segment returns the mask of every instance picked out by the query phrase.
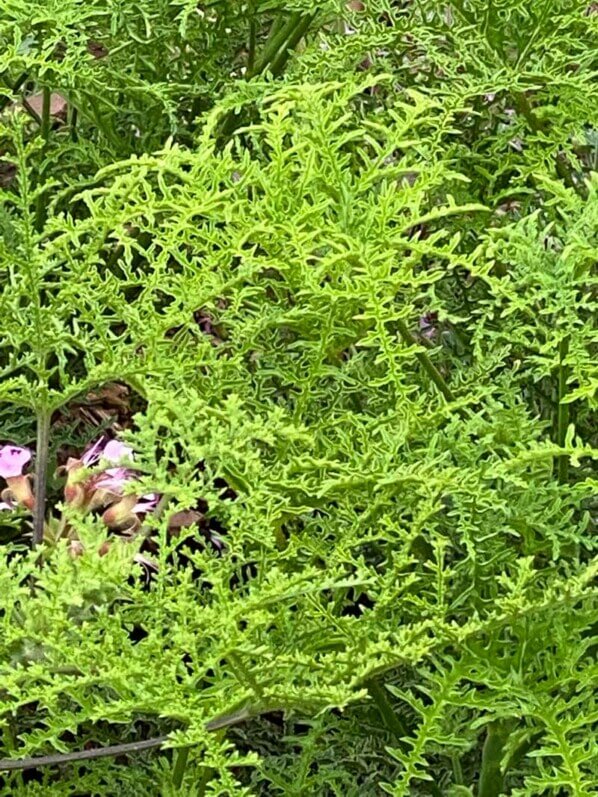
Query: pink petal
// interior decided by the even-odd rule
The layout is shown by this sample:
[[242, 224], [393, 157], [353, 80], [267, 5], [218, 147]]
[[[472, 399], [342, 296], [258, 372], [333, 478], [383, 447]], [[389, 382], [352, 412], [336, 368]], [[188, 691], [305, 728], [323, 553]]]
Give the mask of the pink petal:
[[81, 462], [88, 467], [94, 464], [98, 461], [100, 452], [104, 447], [105, 443], [105, 439], [103, 435], [85, 452], [81, 458]]
[[111, 463], [116, 464], [124, 460], [130, 460], [134, 458], [133, 449], [117, 440], [111, 440], [106, 444], [102, 453], [101, 458], [106, 460]]
[[0, 501], [0, 511], [5, 510], [9, 511], [14, 509], [16, 505], [13, 503], [6, 502], [2, 501]]
[[110, 468], [101, 473], [94, 482], [94, 488], [108, 490], [117, 494], [121, 494], [125, 484], [134, 480], [136, 475], [132, 470], [122, 467]]
[[215, 534], [211, 534], [210, 536], [210, 540], [211, 542], [218, 551], [222, 551], [224, 548], [224, 543], [220, 537]]
[[149, 569], [158, 570], [160, 566], [156, 562], [146, 557], [142, 554], [134, 554], [133, 560], [137, 563], [141, 564]]
[[0, 474], [4, 479], [22, 475], [24, 468], [30, 460], [32, 455], [30, 450], [26, 448], [22, 448], [17, 446], [5, 445], [0, 448]]
[[154, 510], [158, 503], [160, 497], [156, 494], [153, 493], [142, 496], [141, 500], [133, 507], [133, 512], [137, 514], [142, 513], [148, 513]]

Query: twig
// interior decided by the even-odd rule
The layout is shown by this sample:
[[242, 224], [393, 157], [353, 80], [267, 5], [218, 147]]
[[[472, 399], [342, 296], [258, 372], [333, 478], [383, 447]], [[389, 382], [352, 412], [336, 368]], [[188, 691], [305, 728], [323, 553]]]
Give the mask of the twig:
[[64, 754], [58, 754], [20, 759], [0, 759], [0, 771], [15, 771], [55, 765], [62, 765], [77, 761], [89, 760], [133, 753], [162, 746], [168, 740], [166, 735], [145, 740], [86, 750]]
[[[90, 760], [107, 757], [113, 757], [160, 747], [169, 739], [167, 735], [134, 742], [97, 748], [64, 754], [58, 753], [45, 756], [39, 756], [20, 759], [0, 759], [0, 771], [19, 771], [41, 767], [67, 764], [76, 761]], [[260, 714], [268, 713], [276, 709], [269, 707], [255, 712], [245, 708], [235, 712], [217, 717], [205, 723], [206, 730], [211, 732], [231, 727]]]

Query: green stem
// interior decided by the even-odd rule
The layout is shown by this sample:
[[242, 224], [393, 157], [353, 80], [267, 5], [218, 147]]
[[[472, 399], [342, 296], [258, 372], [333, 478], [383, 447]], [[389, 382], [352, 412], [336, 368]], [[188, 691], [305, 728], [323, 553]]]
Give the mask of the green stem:
[[[147, 516], [148, 521], [150, 518], [156, 523], [161, 520], [172, 498], [172, 496], [166, 493], [161, 496], [153, 513]], [[142, 525], [139, 533], [142, 535], [149, 534], [153, 526], [147, 522]]]
[[70, 106], [69, 112], [70, 116], [69, 121], [69, 127], [71, 140], [74, 142], [78, 141], [77, 125], [78, 119], [78, 109], [74, 106]]
[[[557, 418], [557, 444], [562, 448], [565, 444], [566, 436], [569, 423], [569, 413], [570, 409], [569, 404], [564, 402], [567, 394], [567, 385], [569, 373], [568, 365], [564, 364], [569, 351], [569, 338], [568, 336], [563, 339], [559, 345], [558, 397]], [[568, 481], [569, 455], [564, 454], [558, 457], [558, 480], [562, 485]]]
[[[303, 16], [295, 12], [286, 24], [282, 25], [275, 21], [269, 38], [259, 60], [255, 62], [255, 54], [251, 55], [252, 65], [248, 65], [245, 77], [248, 80], [264, 72], [269, 67], [274, 77], [279, 77], [292, 52], [309, 27], [316, 15]], [[230, 137], [241, 123], [242, 117], [241, 113], [235, 113], [231, 110], [225, 117], [221, 126], [221, 134], [226, 140]]]
[[[51, 92], [48, 86], [43, 88], [43, 100], [40, 130], [40, 134], [44, 142], [42, 156], [42, 160], [49, 140], [51, 119], [50, 115], [51, 105]], [[43, 191], [39, 191], [36, 202], [36, 228], [39, 233], [42, 230], [46, 219], [46, 205]], [[42, 184], [43, 166], [42, 164], [39, 183]]]
[[178, 790], [182, 787], [190, 750], [190, 747], [183, 747], [175, 751], [175, 760], [173, 770], [173, 776], [172, 778], [174, 787]]
[[29, 73], [23, 72], [17, 79], [13, 85], [13, 92], [18, 92], [21, 88], [27, 81], [29, 77]]
[[452, 757], [453, 779], [455, 785], [464, 785], [464, 781], [463, 772], [461, 764], [460, 759], [456, 753]]
[[31, 117], [38, 125], [41, 129], [42, 123], [42, 117], [35, 110], [31, 105], [27, 99], [28, 98], [22, 97], [22, 103], [23, 107]]
[[[1, 78], [2, 82], [9, 88], [12, 94], [16, 94], [27, 80], [29, 76], [27, 72], [23, 72], [17, 79], [13, 85], [4, 77]], [[0, 111], [4, 110], [4, 109], [11, 101], [11, 97], [2, 97], [0, 100]]]
[[37, 418], [37, 437], [35, 471], [35, 503], [33, 513], [33, 547], [37, 546], [43, 542], [44, 533], [47, 477], [50, 423], [51, 419], [51, 412], [45, 408], [39, 411]]
[[315, 18], [315, 14], [304, 16], [274, 59], [270, 66], [270, 70], [273, 76], [277, 77], [281, 74], [291, 55], [300, 41], [304, 36]]
[[44, 87], [43, 90], [42, 113], [41, 122], [41, 135], [47, 145], [49, 137], [51, 121], [50, 110], [51, 112], [51, 91], [49, 87]]
[[399, 744], [403, 749], [404, 745], [404, 738], [409, 736], [408, 730], [401, 719], [395, 711], [388, 697], [387, 690], [382, 684], [375, 680], [369, 680], [366, 685], [368, 692], [376, 704], [386, 728], [399, 740]]
[[283, 13], [276, 14], [276, 16], [271, 25], [269, 33], [266, 42], [267, 47], [271, 41], [280, 31], [284, 25]]
[[489, 725], [482, 753], [482, 762], [477, 797], [499, 797], [503, 793], [505, 777], [501, 771], [501, 764], [505, 744], [510, 734], [511, 724], [503, 721], [495, 721]]
[[247, 62], [247, 74], [252, 74], [255, 64], [256, 46], [257, 26], [255, 16], [253, 16], [250, 22], [249, 33], [248, 59]]
[[260, 58], [251, 72], [247, 71], [247, 77], [249, 78], [261, 73], [266, 69], [268, 65], [277, 55], [287, 40], [293, 33], [295, 29], [302, 21], [302, 17], [300, 13], [293, 13], [288, 22], [273, 34], [268, 41]]
[[[427, 373], [439, 391], [447, 401], [451, 402], [455, 400], [455, 396], [436, 367], [425, 352], [420, 351], [416, 351], [415, 355], [420, 364]], [[408, 328], [404, 321], [398, 319], [397, 324], [401, 336], [407, 344], [419, 346], [418, 341]]]

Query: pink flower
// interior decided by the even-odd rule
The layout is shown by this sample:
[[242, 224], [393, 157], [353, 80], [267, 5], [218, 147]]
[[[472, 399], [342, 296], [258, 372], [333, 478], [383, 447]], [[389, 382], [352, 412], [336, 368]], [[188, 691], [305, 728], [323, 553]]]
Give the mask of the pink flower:
[[0, 446], [0, 476], [6, 480], [7, 488], [2, 492], [0, 509], [12, 509], [17, 503], [32, 510], [36, 501], [31, 487], [31, 477], [23, 473], [25, 467], [31, 459], [32, 453], [29, 449], [11, 445]]
[[141, 497], [141, 499], [137, 502], [133, 508], [133, 512], [137, 514], [146, 514], [153, 511], [156, 507], [160, 498], [156, 493], [151, 493]]
[[132, 460], [134, 456], [133, 450], [128, 446], [117, 440], [107, 440], [101, 436], [83, 455], [80, 460], [85, 466], [90, 467], [103, 460], [115, 465], [126, 459]]
[[85, 466], [89, 467], [99, 460], [99, 453], [102, 449], [104, 444], [104, 437], [100, 437], [82, 456], [80, 462], [82, 462]]
[[105, 446], [100, 458], [114, 464], [118, 464], [124, 460], [132, 460], [134, 457], [133, 449], [117, 440], [110, 440]]
[[438, 331], [438, 314], [435, 312], [428, 312], [420, 317], [418, 323], [421, 336], [428, 340], [433, 340]]
[[[154, 493], [141, 496], [130, 493], [125, 494], [125, 486], [139, 480], [139, 474], [135, 469], [119, 463], [134, 460], [133, 449], [117, 440], [111, 440], [101, 437], [82, 455], [81, 459], [69, 459], [65, 469], [68, 475], [65, 487], [65, 496], [67, 503], [86, 512], [103, 509], [103, 518], [107, 525], [118, 530], [135, 531], [141, 524], [139, 516], [154, 511], [160, 497]], [[96, 472], [86, 473], [83, 468], [94, 468]]]
[[122, 494], [124, 486], [135, 479], [136, 474], [129, 469], [122, 467], [117, 467], [113, 468], [109, 468], [102, 472], [93, 482], [93, 486], [97, 489], [107, 490], [118, 495]]
[[13, 510], [16, 506], [15, 502], [9, 501], [0, 501], [0, 511], [8, 511]]
[[10, 445], [5, 445], [0, 447], [0, 476], [6, 479], [21, 476], [25, 467], [31, 459], [31, 451], [28, 449]]

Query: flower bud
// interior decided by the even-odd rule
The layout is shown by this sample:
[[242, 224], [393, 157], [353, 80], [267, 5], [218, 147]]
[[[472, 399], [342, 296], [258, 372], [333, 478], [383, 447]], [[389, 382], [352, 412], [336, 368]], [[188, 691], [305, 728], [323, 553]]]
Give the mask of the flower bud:
[[33, 510], [35, 503], [35, 497], [32, 490], [30, 477], [26, 475], [6, 477], [6, 480], [10, 494], [16, 502], [30, 510]]

